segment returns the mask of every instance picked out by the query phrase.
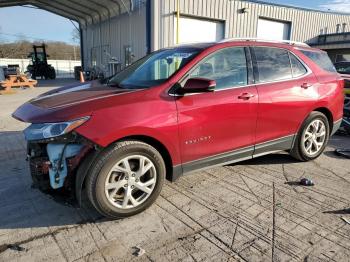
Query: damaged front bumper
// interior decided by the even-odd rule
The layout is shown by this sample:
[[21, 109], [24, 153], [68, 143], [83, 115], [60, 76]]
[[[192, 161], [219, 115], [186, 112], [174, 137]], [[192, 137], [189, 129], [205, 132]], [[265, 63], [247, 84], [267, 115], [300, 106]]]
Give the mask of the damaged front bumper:
[[83, 158], [94, 148], [94, 144], [79, 135], [75, 133], [70, 133], [66, 135], [48, 139], [34, 140], [27, 140], [28, 144], [27, 151], [27, 158], [29, 162], [31, 175], [33, 180], [33, 185], [43, 191], [47, 191], [53, 189], [65, 188], [70, 190], [73, 186], [74, 182], [74, 178], [80, 163]]

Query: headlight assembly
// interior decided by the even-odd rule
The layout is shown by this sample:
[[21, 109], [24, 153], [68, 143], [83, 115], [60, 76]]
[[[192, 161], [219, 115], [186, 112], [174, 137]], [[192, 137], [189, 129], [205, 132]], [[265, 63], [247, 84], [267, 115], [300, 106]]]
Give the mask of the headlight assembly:
[[33, 124], [24, 130], [25, 139], [28, 141], [33, 140], [38, 140], [51, 138], [60, 136], [69, 133], [86, 122], [90, 117], [85, 117], [74, 120], [65, 122], [53, 123]]

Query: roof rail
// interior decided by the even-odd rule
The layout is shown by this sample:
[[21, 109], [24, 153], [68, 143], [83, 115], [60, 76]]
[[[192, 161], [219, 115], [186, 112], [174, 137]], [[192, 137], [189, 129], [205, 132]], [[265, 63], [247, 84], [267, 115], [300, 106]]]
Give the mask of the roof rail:
[[286, 40], [272, 40], [268, 39], [250, 38], [226, 38], [218, 42], [221, 42], [219, 43], [234, 41], [259, 41], [263, 42], [280, 43], [284, 43], [292, 45], [297, 45], [301, 46], [310, 47], [308, 44], [301, 42]]

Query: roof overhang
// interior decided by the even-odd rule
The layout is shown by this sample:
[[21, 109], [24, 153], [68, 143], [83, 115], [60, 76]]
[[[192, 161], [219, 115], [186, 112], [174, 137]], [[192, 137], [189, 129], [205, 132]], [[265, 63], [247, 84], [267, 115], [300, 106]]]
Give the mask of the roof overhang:
[[31, 5], [78, 22], [81, 26], [85, 26], [89, 24], [97, 23], [108, 19], [115, 16], [122, 15], [120, 14], [131, 12], [133, 8], [133, 0], [0, 0], [0, 8], [5, 7]]

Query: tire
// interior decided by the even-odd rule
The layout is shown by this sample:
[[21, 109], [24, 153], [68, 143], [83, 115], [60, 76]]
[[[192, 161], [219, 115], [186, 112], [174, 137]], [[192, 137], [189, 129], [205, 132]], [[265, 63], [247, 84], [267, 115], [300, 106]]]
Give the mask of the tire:
[[[326, 116], [319, 112], [313, 111], [307, 118], [302, 125], [295, 139], [293, 147], [289, 154], [298, 160], [303, 161], [310, 161], [315, 159], [319, 157], [323, 152], [329, 140], [330, 132], [329, 122]], [[317, 127], [317, 123], [319, 123], [319, 130], [316, 130], [314, 134], [308, 131], [317, 129], [311, 126], [314, 122]], [[321, 134], [322, 124], [324, 128], [324, 136], [320, 137], [317, 136]], [[306, 132], [313, 134], [311, 138]], [[310, 137], [310, 140], [306, 139], [306, 137]], [[310, 150], [309, 148], [310, 144], [312, 144]], [[315, 143], [318, 142], [318, 147]], [[310, 141], [315, 141], [316, 138], [316, 142], [312, 142]], [[320, 145], [322, 141], [322, 146]], [[313, 153], [310, 151], [314, 151]]]
[[49, 78], [53, 80], [56, 79], [56, 73], [54, 68], [52, 68], [50, 69]]
[[[116, 143], [101, 153], [97, 158], [90, 169], [86, 182], [86, 191], [89, 199], [98, 212], [104, 216], [110, 218], [120, 218], [132, 216], [145, 210], [156, 200], [160, 193], [165, 179], [166, 171], [164, 160], [158, 151], [148, 144], [138, 141], [124, 141]], [[144, 174], [141, 173], [146, 170]]]

